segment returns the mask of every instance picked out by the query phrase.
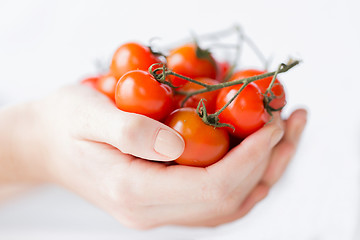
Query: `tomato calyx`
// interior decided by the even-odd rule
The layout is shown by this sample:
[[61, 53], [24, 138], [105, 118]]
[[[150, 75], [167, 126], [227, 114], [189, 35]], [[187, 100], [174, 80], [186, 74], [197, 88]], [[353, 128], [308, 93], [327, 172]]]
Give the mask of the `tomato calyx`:
[[[283, 92], [280, 96], [276, 96], [271, 90], [267, 93], [262, 94], [264, 97], [264, 101], [263, 99], [264, 105], [268, 112], [273, 112], [280, 111], [285, 107], [286, 103], [282, 106], [278, 108], [274, 108], [270, 106], [270, 104], [273, 100], [282, 98], [284, 95], [284, 93]], [[276, 83], [275, 83], [273, 86], [280, 85]]]
[[[283, 92], [282, 95], [278, 96], [276, 96], [272, 90], [273, 87], [279, 84], [280, 83], [275, 83], [276, 78], [279, 72], [283, 69], [287, 67], [287, 65], [283, 63], [281, 63], [278, 68], [275, 72], [273, 76], [272, 80], [267, 89], [263, 95], [264, 99], [263, 98], [264, 107], [267, 112], [271, 117], [272, 118], [268, 121], [270, 122], [273, 120], [273, 116], [272, 112], [280, 111], [285, 107], [286, 103], [282, 106], [278, 108], [274, 108], [270, 106], [271, 102], [275, 99], [280, 98], [282, 98], [284, 94]], [[292, 64], [294, 62], [291, 58], [288, 62], [288, 65]]]
[[235, 127], [230, 124], [224, 123], [219, 122], [219, 116], [218, 118], [219, 113], [218, 112], [213, 114], [208, 114], [206, 108], [204, 101], [206, 101], [206, 99], [201, 99], [196, 109], [196, 111], [198, 115], [202, 120], [205, 124], [212, 126], [215, 128], [220, 127], [228, 127], [233, 129], [233, 131], [235, 131]]
[[153, 55], [158, 57], [162, 57], [166, 58], [167, 56], [163, 53], [159, 51], [153, 50], [155, 49], [151, 46], [150, 45], [146, 46], [148, 47], [152, 55], [153, 53]]
[[170, 82], [165, 78], [169, 75], [169, 71], [164, 63], [154, 63], [156, 64], [152, 64], [149, 68], [148, 71], [157, 81], [170, 87], [174, 89], [179, 88], [175, 86]]
[[207, 60], [217, 69], [217, 64], [213, 57], [209, 49], [205, 49], [200, 47], [197, 41], [195, 39], [195, 44], [196, 48], [195, 53], [197, 58]]
[[211, 54], [209, 50], [208, 49], [204, 49], [200, 47], [197, 43], [195, 43], [196, 45], [196, 56], [201, 59], [206, 59], [210, 61], [213, 61], [213, 57], [212, 59]]

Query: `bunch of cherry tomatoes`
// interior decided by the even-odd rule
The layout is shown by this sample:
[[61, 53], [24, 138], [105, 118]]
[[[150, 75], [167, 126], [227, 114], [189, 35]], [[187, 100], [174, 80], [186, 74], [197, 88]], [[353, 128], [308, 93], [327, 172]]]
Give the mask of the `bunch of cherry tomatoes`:
[[284, 90], [283, 86], [276, 77], [277, 72], [269, 73], [263, 70], [247, 69], [233, 72], [234, 67], [228, 61], [221, 62], [216, 60], [210, 50], [200, 48], [197, 43], [188, 43], [171, 50], [167, 56], [154, 52], [151, 48], [134, 42], [129, 42], [120, 46], [114, 53], [108, 73], [100, 76], [84, 79], [82, 83], [89, 84], [112, 100], [120, 110], [144, 115], [164, 123], [179, 132], [185, 140], [185, 149], [183, 153], [175, 162], [179, 164], [191, 166], [206, 167], [220, 160], [229, 150], [230, 140], [235, 139], [240, 141], [259, 129], [271, 119], [271, 112], [280, 110], [286, 103]]

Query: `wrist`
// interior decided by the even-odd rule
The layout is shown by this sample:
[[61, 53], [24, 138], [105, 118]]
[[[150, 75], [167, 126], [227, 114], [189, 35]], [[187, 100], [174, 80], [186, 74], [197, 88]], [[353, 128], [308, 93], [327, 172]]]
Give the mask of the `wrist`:
[[36, 102], [31, 102], [10, 107], [0, 110], [0, 165], [2, 166], [0, 169], [0, 183], [11, 183], [34, 182], [41, 182], [45, 179], [43, 175], [44, 170], [42, 152], [41, 135], [38, 127], [41, 126], [39, 113]]

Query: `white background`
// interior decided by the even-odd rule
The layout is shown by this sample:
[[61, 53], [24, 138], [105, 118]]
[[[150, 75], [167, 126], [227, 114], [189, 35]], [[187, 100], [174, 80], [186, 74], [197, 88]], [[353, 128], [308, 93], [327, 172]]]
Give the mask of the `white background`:
[[[123, 42], [135, 40], [145, 43], [152, 37], [158, 36], [170, 42], [188, 36], [190, 29], [198, 34], [226, 28], [235, 23], [240, 23], [265, 54], [274, 58], [272, 67], [291, 56], [299, 57], [304, 61], [300, 66], [281, 77], [287, 88], [288, 105], [284, 112], [285, 116], [298, 106], [305, 106], [309, 111], [309, 121], [297, 155], [293, 160], [282, 180], [272, 189], [268, 197], [247, 216], [236, 222], [213, 229], [166, 227], [144, 232], [126, 229], [105, 213], [71, 193], [53, 186], [44, 186], [10, 202], [0, 205], [0, 239], [74, 239], [263, 239], [292, 240], [301, 239], [318, 240], [359, 239], [359, 206], [360, 115], [359, 98], [360, 79], [359, 75], [360, 33], [359, 1], [284, 1], [277, 0], [267, 1], [186, 1], [9, 1], [0, 0], [0, 104], [12, 104], [42, 96], [63, 85], [77, 82], [84, 76], [95, 73], [94, 60], [108, 60], [114, 50]], [[243, 58], [244, 65], [260, 64]]]

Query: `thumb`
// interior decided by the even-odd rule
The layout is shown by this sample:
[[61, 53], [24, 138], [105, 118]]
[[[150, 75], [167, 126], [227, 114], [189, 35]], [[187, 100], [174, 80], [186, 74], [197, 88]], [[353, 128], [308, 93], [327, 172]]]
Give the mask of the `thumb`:
[[[124, 112], [119, 110], [117, 116], [118, 120], [115, 123], [114, 129], [116, 130], [109, 140], [109, 141], [113, 142], [114, 146], [123, 152], [131, 154], [135, 156], [151, 160], [170, 161], [179, 157], [184, 152], [185, 143], [181, 136], [176, 131], [160, 122], [142, 115]], [[114, 131], [110, 129], [109, 132]], [[122, 124], [119, 124], [120, 120]], [[115, 135], [117, 131], [118, 135]]]
[[118, 109], [113, 105], [106, 103], [98, 107], [94, 106], [85, 113], [83, 118], [77, 127], [80, 131], [81, 137], [91, 141], [95, 141], [109, 144], [115, 147], [124, 153], [149, 160], [166, 161], [170, 161], [176, 159], [183, 153], [185, 145], [183, 138], [176, 131], [162, 123], [155, 120], [139, 114], [125, 112]]

